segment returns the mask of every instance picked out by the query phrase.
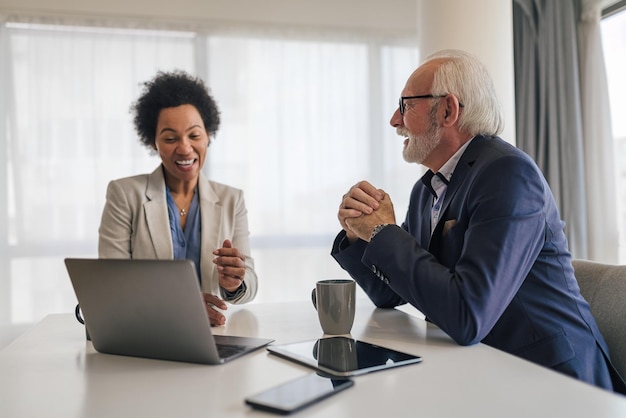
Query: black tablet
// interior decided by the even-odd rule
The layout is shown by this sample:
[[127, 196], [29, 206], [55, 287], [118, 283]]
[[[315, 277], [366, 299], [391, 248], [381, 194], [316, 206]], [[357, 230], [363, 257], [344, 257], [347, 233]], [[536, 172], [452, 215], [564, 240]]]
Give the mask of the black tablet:
[[367, 373], [421, 362], [422, 357], [401, 352], [388, 348], [342, 336], [338, 336], [306, 341], [285, 344], [271, 345], [266, 348], [271, 353], [313, 368], [324, 374], [339, 377], [354, 376]]

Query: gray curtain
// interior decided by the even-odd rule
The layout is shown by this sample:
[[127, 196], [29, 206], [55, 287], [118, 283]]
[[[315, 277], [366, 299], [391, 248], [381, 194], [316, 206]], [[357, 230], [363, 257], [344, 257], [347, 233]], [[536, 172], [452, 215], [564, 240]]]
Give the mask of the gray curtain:
[[584, 170], [579, 71], [578, 66], [577, 23], [580, 15], [580, 0], [513, 0], [516, 113], [516, 127], [517, 145], [535, 160], [546, 177], [556, 199], [562, 218], [566, 223], [565, 231], [568, 238], [570, 250], [575, 258], [588, 258], [586, 201]]

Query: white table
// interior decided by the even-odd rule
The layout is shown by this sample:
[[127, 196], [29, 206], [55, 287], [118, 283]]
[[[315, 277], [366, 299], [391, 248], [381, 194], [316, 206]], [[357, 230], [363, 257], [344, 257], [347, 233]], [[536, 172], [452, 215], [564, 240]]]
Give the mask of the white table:
[[[209, 366], [100, 354], [85, 339], [84, 328], [77, 323], [72, 314], [54, 314], [47, 317], [0, 352], [0, 416], [9, 418], [32, 417], [229, 417], [273, 416], [248, 408], [243, 401], [244, 397], [305, 374], [311, 370], [261, 350], [223, 365]], [[359, 300], [352, 337], [423, 356], [422, 363], [356, 377], [354, 387], [298, 413], [298, 417], [377, 417], [386, 418], [410, 416], [423, 417], [582, 417], [626, 417], [626, 398], [577, 381], [483, 345], [459, 347], [439, 329], [417, 317], [398, 310], [378, 310], [367, 300]], [[216, 334], [246, 335], [273, 338], [279, 343], [320, 338], [322, 333], [310, 301], [298, 303], [251, 304], [228, 308], [226, 327], [213, 328]]]

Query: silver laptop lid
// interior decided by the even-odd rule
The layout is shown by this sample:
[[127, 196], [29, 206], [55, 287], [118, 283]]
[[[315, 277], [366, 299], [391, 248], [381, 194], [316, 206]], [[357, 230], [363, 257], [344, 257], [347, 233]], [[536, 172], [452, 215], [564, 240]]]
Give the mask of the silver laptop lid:
[[94, 347], [97, 351], [105, 353], [209, 364], [223, 363], [218, 353], [204, 304], [195, 268], [190, 260], [73, 259], [68, 257], [65, 263]]

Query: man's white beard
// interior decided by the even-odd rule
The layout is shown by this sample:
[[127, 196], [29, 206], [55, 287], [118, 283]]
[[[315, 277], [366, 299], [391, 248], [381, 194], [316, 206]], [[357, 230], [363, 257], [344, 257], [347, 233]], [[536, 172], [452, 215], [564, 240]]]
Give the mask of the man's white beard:
[[408, 142], [406, 146], [403, 150], [403, 157], [406, 162], [413, 163], [422, 164], [424, 161], [439, 144], [442, 136], [441, 128], [432, 122], [428, 129], [424, 134], [418, 135], [413, 134], [405, 129], [398, 130], [398, 134], [408, 138]]

